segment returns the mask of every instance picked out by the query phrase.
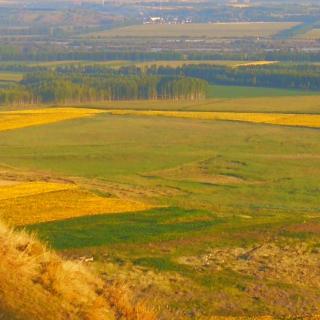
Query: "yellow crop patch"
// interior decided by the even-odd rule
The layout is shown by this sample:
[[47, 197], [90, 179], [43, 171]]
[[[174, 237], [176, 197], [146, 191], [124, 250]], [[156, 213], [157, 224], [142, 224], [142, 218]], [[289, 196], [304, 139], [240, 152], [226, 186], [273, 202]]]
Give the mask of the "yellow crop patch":
[[0, 219], [14, 225], [24, 225], [65, 219], [89, 215], [108, 214], [126, 212], [142, 211], [151, 209], [151, 206], [143, 203], [115, 198], [107, 198], [99, 196], [72, 184], [63, 184], [39, 182], [33, 182], [29, 183], [23, 183], [11, 186], [0, 187]]
[[254, 61], [250, 62], [244, 63], [239, 63], [232, 66], [235, 67], [239, 67], [256, 66], [262, 66], [266, 65], [275, 64], [279, 62], [277, 61]]
[[14, 198], [33, 196], [39, 194], [53, 192], [57, 191], [70, 190], [77, 188], [75, 185], [69, 184], [56, 183], [36, 182], [31, 182], [27, 183], [20, 183], [10, 186], [4, 186], [0, 187], [0, 201], [11, 199], [16, 199]]
[[0, 112], [0, 131], [4, 131], [27, 127], [31, 126], [47, 124], [67, 120], [75, 119], [80, 118], [89, 117], [104, 111], [92, 109], [73, 108], [47, 108], [49, 109], [30, 110], [18, 111]]
[[258, 123], [291, 126], [298, 126], [305, 127], [320, 128], [320, 115], [306, 114], [289, 114], [267, 113], [248, 113], [226, 112], [190, 112], [168, 111], [147, 111], [125, 110], [109, 110], [108, 113], [115, 115], [127, 115], [150, 116], [160, 116], [192, 119], [205, 120], [215, 120], [234, 121]]

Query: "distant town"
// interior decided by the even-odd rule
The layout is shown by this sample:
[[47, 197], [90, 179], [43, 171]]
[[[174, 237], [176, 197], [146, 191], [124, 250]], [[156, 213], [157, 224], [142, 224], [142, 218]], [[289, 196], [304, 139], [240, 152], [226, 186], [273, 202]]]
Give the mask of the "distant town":
[[186, 24], [191, 23], [193, 22], [192, 18], [188, 18], [170, 17], [151, 16], [146, 18], [143, 21], [144, 24]]

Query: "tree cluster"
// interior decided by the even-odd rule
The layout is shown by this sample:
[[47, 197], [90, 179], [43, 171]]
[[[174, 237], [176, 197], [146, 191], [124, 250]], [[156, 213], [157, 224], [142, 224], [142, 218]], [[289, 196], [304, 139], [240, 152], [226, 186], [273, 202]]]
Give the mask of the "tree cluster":
[[70, 74], [66, 75], [54, 73], [39, 73], [35, 74], [27, 74], [19, 86], [13, 89], [6, 89], [0, 90], [0, 104], [7, 104], [38, 103], [73, 103], [90, 102], [114, 100], [160, 99], [189, 100], [204, 99], [207, 93], [208, 83], [203, 80], [190, 77], [182, 77], [142, 75], [138, 76], [110, 75], [98, 76], [78, 74]]

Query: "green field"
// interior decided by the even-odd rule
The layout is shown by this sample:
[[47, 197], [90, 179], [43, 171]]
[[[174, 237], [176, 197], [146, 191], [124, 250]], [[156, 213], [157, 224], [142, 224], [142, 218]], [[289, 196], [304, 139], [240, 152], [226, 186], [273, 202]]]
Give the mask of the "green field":
[[234, 38], [257, 37], [269, 37], [283, 30], [291, 28], [298, 23], [282, 22], [258, 22], [256, 23], [219, 23], [197, 24], [152, 24], [138, 25], [119, 28], [106, 31], [93, 33], [84, 35], [83, 37], [97, 38], [112, 37], [121, 37], [125, 38], [132, 37], [138, 38], [149, 37], [164, 37], [172, 38], [170, 37], [203, 38]]
[[[314, 313], [319, 311], [320, 295], [316, 287], [320, 281], [316, 266], [320, 252], [320, 212], [319, 201], [320, 149], [319, 130], [303, 128], [233, 122], [100, 114], [92, 118], [74, 120], [0, 133], [0, 162], [2, 166], [68, 178], [102, 195], [112, 195], [146, 202], [160, 207], [149, 211], [126, 214], [91, 216], [33, 225], [28, 227], [66, 256], [75, 257], [85, 256], [94, 257], [93, 267], [109, 280], [122, 279], [134, 286], [136, 294], [160, 308], [162, 316], [168, 319], [186, 319], [186, 314], [192, 313], [197, 320], [212, 315], [280, 315]], [[271, 110], [282, 104], [282, 109], [306, 111], [319, 110], [319, 99], [315, 97], [276, 97], [270, 98], [222, 99], [224, 103], [242, 112], [248, 108]], [[162, 108], [179, 109], [183, 104], [157, 102], [149, 103], [149, 108], [155, 108], [155, 103], [162, 103]], [[147, 108], [148, 102], [116, 102], [124, 106], [140, 104], [140, 108]], [[204, 107], [215, 106], [210, 100]]]
[[[255, 88], [247, 88], [235, 87], [235, 91], [230, 86], [224, 87], [218, 87], [221, 93], [217, 89], [215, 94], [223, 96], [220, 98], [211, 99], [196, 101], [174, 101], [168, 100], [164, 101], [158, 100], [149, 101], [145, 100], [123, 101], [116, 101], [75, 105], [79, 107], [90, 107], [100, 109], [119, 109], [142, 110], [167, 110], [190, 111], [209, 111], [236, 112], [291, 113], [303, 113], [320, 114], [320, 95], [316, 92], [303, 92], [307, 95], [294, 96], [277, 96], [269, 97], [265, 96], [268, 90], [273, 91], [273, 89], [268, 89], [264, 90], [257, 88], [263, 97], [255, 97], [251, 95], [255, 92]], [[246, 98], [233, 98], [239, 94], [239, 89], [243, 95], [247, 94]], [[299, 91], [290, 91], [291, 94]], [[280, 93], [286, 91], [280, 90]], [[275, 93], [279, 93], [276, 89]]]
[[271, 97], [283, 97], [298, 96], [296, 97], [303, 96], [315, 96], [319, 95], [319, 92], [305, 91], [299, 90], [279, 89], [271, 88], [255, 87], [233, 86], [228, 86], [210, 85], [209, 90], [208, 97], [214, 99], [229, 99], [248, 98]]

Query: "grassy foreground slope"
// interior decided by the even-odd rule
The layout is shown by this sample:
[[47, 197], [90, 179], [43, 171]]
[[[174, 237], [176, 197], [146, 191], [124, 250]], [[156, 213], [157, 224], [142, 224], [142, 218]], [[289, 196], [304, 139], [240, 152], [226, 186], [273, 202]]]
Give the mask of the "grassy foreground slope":
[[[105, 214], [70, 217], [66, 219], [32, 224], [27, 228], [36, 232], [64, 255], [75, 260], [83, 256], [93, 260], [92, 265], [109, 285], [121, 279], [134, 288], [135, 296], [156, 306], [161, 318], [178, 320], [193, 319], [210, 319], [214, 316], [238, 316], [255, 317], [269, 315], [278, 317], [300, 316], [307, 319], [320, 312], [319, 233], [320, 228], [318, 195], [320, 170], [319, 161], [320, 154], [319, 129], [234, 121], [215, 121], [187, 118], [144, 116], [140, 114], [122, 114], [115, 116], [102, 112], [95, 116], [0, 132], [0, 183], [12, 176], [13, 166], [30, 173], [24, 180], [37, 175], [44, 177], [40, 181], [65, 181], [85, 187], [100, 197], [114, 197], [149, 203], [158, 208], [130, 213]], [[236, 107], [239, 113], [249, 106], [243, 101], [253, 101], [249, 107], [259, 112], [260, 108], [268, 112], [268, 102], [272, 101], [274, 110], [278, 105], [284, 110], [300, 109], [300, 113], [319, 112], [318, 101], [309, 96], [301, 108], [301, 98], [243, 99], [228, 101], [229, 108]], [[187, 104], [170, 102], [150, 102], [150, 108], [178, 108]], [[124, 108], [128, 104], [148, 108], [147, 102], [116, 102]], [[4, 201], [1, 211], [18, 207], [16, 202]], [[27, 203], [46, 203], [36, 195], [29, 195]], [[203, 107], [212, 108], [212, 101], [198, 103]]]
[[1, 262], [0, 267], [0, 313], [1, 319], [47, 320], [84, 319], [110, 319], [114, 319], [111, 309], [103, 297], [103, 282], [92, 275], [79, 264], [64, 261], [33, 238], [24, 233], [16, 233], [1, 224], [0, 229], [0, 238], [1, 242], [0, 255]]
[[118, 319], [139, 320], [154, 320], [155, 316], [141, 303], [133, 303], [129, 296], [129, 291], [123, 287], [106, 286], [104, 282], [91, 272], [82, 264], [65, 260], [46, 247], [32, 236], [24, 232], [12, 230], [0, 222], [0, 239], [1, 243], [0, 254], [0, 318], [6, 320], [63, 320], [67, 319], [74, 320], [114, 320]]

